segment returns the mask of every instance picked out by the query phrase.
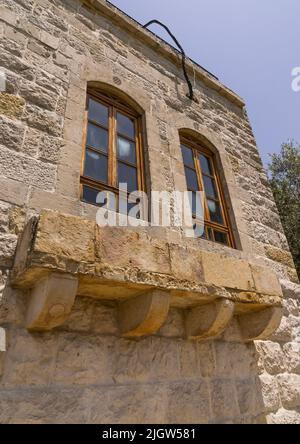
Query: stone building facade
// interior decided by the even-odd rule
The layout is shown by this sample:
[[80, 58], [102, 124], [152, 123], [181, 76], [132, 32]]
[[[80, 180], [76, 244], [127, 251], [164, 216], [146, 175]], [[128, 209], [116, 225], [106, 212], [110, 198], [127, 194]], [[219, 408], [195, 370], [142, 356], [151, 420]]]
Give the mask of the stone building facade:
[[[187, 86], [182, 73], [180, 56], [176, 51], [104, 0], [2, 0], [0, 4], [0, 62], [3, 88], [0, 98], [0, 423], [300, 423], [300, 286], [275, 204], [257, 149], [243, 100], [195, 63], [187, 60], [187, 69], [193, 80], [196, 102], [186, 97]], [[215, 158], [234, 245], [230, 247], [204, 239], [187, 239], [179, 227], [101, 228], [96, 223], [97, 207], [83, 201], [80, 187], [88, 89], [111, 95], [126, 103], [141, 116], [145, 185], [146, 190], [186, 191], [187, 187], [180, 142], [182, 132], [210, 150]]]

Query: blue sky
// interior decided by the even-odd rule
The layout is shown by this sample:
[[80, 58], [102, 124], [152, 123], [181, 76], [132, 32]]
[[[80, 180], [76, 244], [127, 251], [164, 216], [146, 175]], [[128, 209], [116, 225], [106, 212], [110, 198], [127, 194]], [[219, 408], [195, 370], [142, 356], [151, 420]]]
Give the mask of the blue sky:
[[[268, 162], [268, 153], [279, 152], [281, 143], [290, 139], [300, 142], [300, 92], [294, 92], [291, 87], [292, 79], [291, 72], [293, 68], [300, 66], [300, 0], [152, 0], [148, 2], [139, 0], [110, 0], [118, 7], [143, 24], [155, 18], [169, 26], [184, 48], [188, 56], [216, 75], [225, 84], [244, 98], [260, 151], [265, 164]], [[152, 25], [151, 29], [162, 37], [168, 40], [166, 33], [156, 25]]]

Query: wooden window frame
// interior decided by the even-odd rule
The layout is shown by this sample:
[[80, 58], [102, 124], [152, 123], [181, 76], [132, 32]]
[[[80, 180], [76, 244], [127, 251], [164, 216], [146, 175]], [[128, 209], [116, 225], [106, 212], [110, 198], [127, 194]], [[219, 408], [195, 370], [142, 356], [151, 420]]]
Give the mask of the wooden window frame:
[[[183, 158], [184, 168], [189, 168], [196, 172], [198, 187], [198, 191], [204, 191], [204, 213], [205, 235], [205, 239], [215, 242], [221, 245], [226, 245], [215, 240], [214, 234], [214, 230], [226, 234], [228, 241], [227, 247], [236, 248], [228, 212], [226, 205], [226, 202], [216, 162], [216, 158], [212, 151], [201, 143], [180, 134], [180, 144], [192, 150], [194, 163], [194, 168], [191, 167], [185, 164]], [[220, 224], [216, 222], [211, 221], [207, 201], [207, 197], [204, 186], [203, 175], [212, 178], [215, 182], [219, 199], [215, 199], [209, 196], [209, 200], [215, 201], [219, 203], [224, 224]], [[199, 154], [202, 154], [209, 158], [213, 174], [211, 175], [203, 172], [201, 166], [199, 158]], [[211, 237], [209, 234], [209, 229], [211, 229]], [[193, 191], [189, 187], [187, 191]]]
[[[100, 192], [103, 191], [109, 191], [114, 193], [119, 197], [119, 190], [117, 180], [118, 161], [124, 164], [135, 168], [137, 173], [137, 177], [138, 191], [145, 191], [144, 155], [143, 150], [142, 116], [133, 109], [117, 98], [88, 88], [87, 94], [84, 121], [83, 146], [81, 162], [80, 187], [80, 197], [82, 202], [97, 206], [97, 204], [84, 200], [83, 195], [83, 187], [86, 186]], [[88, 149], [100, 153], [96, 149], [87, 145], [88, 126], [89, 122], [108, 131], [108, 150], [107, 154], [108, 162], [108, 184], [84, 175], [86, 151]], [[117, 151], [117, 139], [118, 135], [127, 140], [136, 144], [136, 165], [130, 163], [124, 160], [118, 160]], [[89, 119], [88, 115], [90, 98], [91, 99], [107, 107], [109, 112], [108, 121], [108, 127]], [[135, 138], [130, 138], [129, 136], [122, 134], [117, 131], [117, 114], [118, 112], [134, 120], [135, 134]], [[132, 191], [128, 191], [128, 197]]]

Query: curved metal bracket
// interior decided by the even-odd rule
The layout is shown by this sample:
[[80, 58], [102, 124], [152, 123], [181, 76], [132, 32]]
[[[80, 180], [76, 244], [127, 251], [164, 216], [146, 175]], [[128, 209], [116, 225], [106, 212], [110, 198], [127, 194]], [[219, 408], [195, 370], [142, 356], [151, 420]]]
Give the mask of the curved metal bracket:
[[169, 29], [168, 27], [161, 22], [155, 19], [149, 22], [143, 26], [144, 29], [149, 27], [152, 24], [157, 24], [165, 29], [170, 36], [173, 40], [179, 49], [181, 53], [182, 57], [182, 67], [185, 79], [187, 83], [189, 90], [189, 94], [187, 95], [191, 100], [195, 100], [194, 97], [193, 87], [187, 72], [186, 65], [186, 55], [184, 50], [176, 38]]

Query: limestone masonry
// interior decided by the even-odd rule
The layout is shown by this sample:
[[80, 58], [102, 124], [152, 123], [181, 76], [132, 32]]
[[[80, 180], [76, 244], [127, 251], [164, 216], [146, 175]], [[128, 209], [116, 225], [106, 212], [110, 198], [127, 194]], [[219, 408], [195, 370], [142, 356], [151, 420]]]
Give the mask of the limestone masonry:
[[[105, 0], [0, 0], [0, 73], [4, 91], [0, 92], [0, 423], [269, 423], [300, 424], [300, 286], [293, 262], [242, 99], [194, 62], [187, 60], [187, 69], [193, 80], [196, 102], [188, 98], [179, 53]], [[236, 249], [206, 240], [186, 238], [180, 227], [165, 228], [157, 227], [123, 228], [101, 227], [96, 224], [96, 206], [83, 202], [80, 193], [80, 179], [86, 121], [87, 88], [120, 97], [141, 114], [146, 190], [184, 192], [187, 188], [179, 136], [182, 131], [206, 145], [215, 155]]]

